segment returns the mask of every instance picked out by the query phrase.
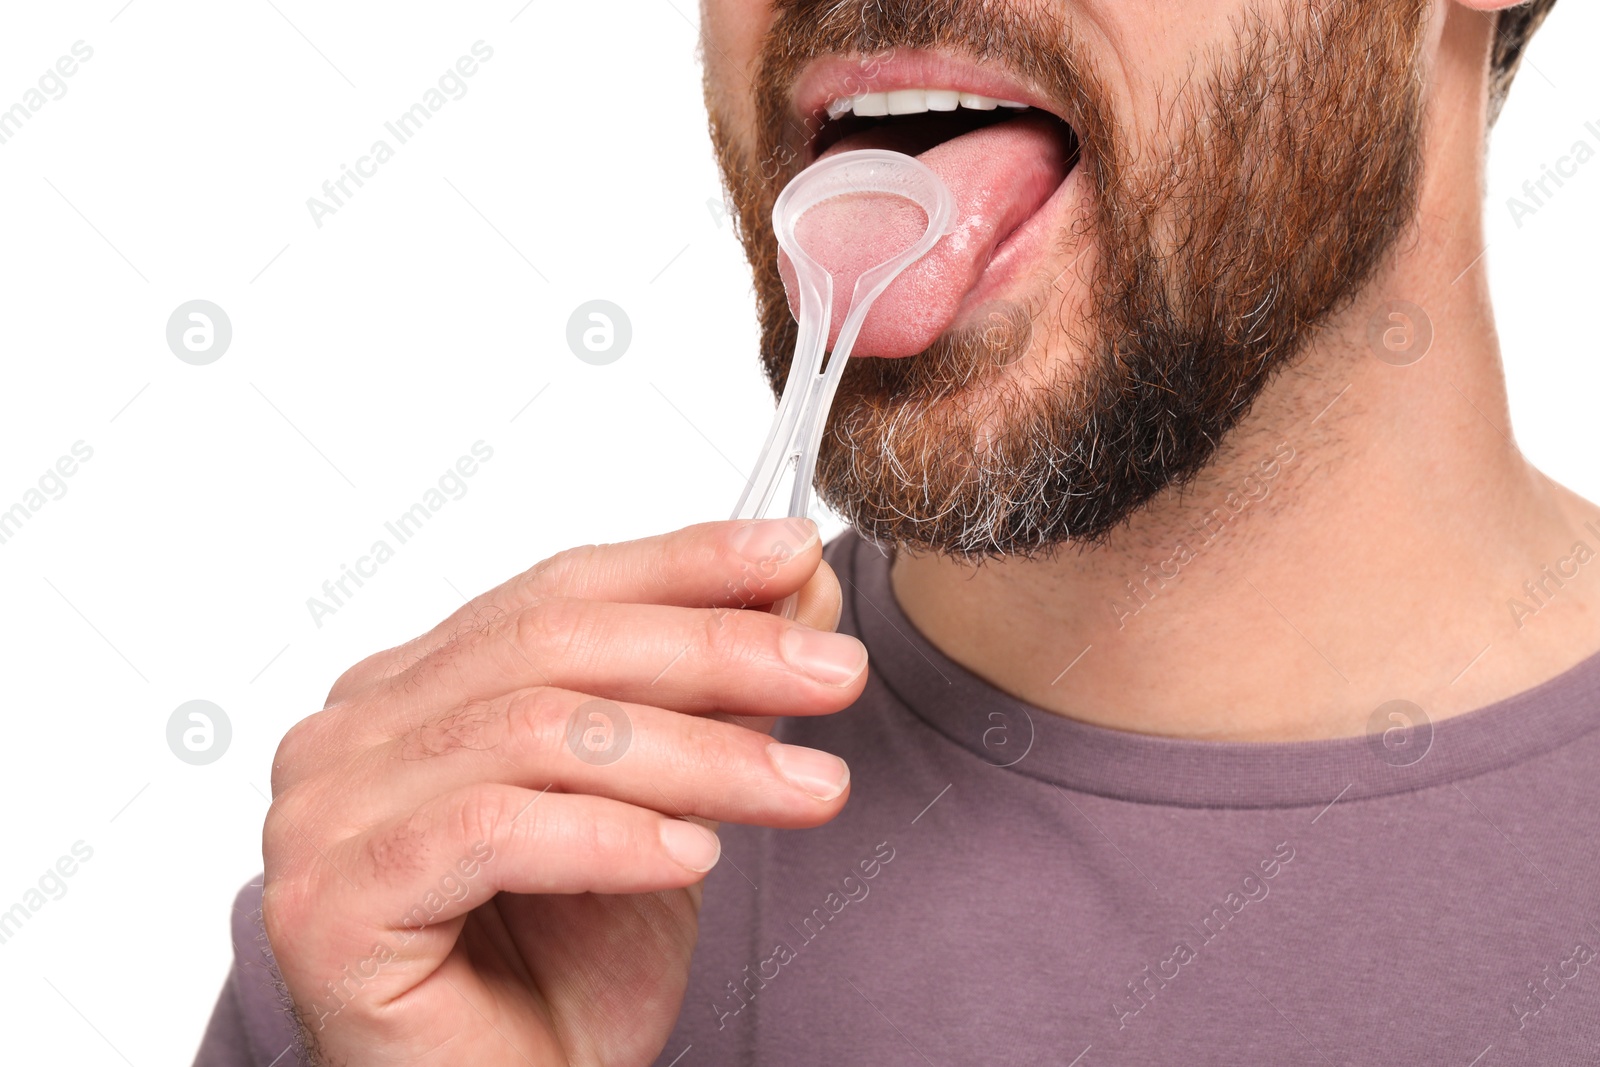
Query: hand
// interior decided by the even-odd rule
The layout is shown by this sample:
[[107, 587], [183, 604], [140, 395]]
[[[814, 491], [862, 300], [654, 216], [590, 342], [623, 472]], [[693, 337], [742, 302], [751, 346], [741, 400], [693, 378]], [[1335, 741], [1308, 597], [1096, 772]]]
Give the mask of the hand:
[[[324, 710], [293, 726], [277, 750], [265, 837], [265, 929], [316, 1059], [339, 1065], [643, 1065], [657, 1057], [678, 1017], [696, 936], [701, 880], [718, 859], [717, 820], [793, 829], [821, 824], [839, 813], [848, 796], [848, 769], [833, 755], [771, 743], [772, 716], [832, 714], [854, 703], [866, 683], [866, 649], [853, 637], [833, 633], [843, 599], [811, 521], [711, 522], [639, 541], [567, 550], [469, 603], [425, 636], [362, 661], [337, 680]], [[800, 590], [797, 622], [757, 609]]]

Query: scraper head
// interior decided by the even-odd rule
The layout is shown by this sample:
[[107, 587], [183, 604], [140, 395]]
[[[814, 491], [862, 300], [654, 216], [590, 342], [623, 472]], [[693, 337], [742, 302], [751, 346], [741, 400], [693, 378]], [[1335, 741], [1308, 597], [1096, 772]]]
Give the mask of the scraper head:
[[[798, 299], [796, 348], [780, 404], [765, 445], [732, 517], [736, 519], [763, 518], [782, 477], [794, 460], [794, 477], [788, 516], [807, 516], [820, 436], [845, 362], [874, 302], [905, 269], [931, 251], [954, 227], [955, 201], [949, 190], [932, 170], [911, 156], [879, 148], [837, 153], [800, 172], [782, 191], [773, 208], [773, 227], [780, 246], [793, 272]], [[920, 237], [886, 258], [860, 271], [825, 371], [823, 361], [833, 319], [834, 279], [828, 268], [804, 249], [799, 233], [801, 219], [813, 208], [842, 196], [858, 200], [875, 197], [899, 198], [920, 208], [926, 223]], [[793, 619], [796, 600], [790, 595], [773, 610]], [[850, 234], [829, 233], [829, 244], [836, 248], [849, 241]]]

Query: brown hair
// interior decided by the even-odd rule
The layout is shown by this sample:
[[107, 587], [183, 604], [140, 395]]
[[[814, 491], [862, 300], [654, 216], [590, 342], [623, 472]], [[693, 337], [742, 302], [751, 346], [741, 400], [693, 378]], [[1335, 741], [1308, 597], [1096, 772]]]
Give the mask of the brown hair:
[[[1420, 46], [1434, 0], [1314, 4], [1299, 0], [1252, 1], [1237, 28], [1238, 46], [1217, 50], [1170, 102], [1159, 129], [1143, 137], [1117, 124], [1112, 91], [1055, 5], [938, 0], [865, 4], [835, 0], [775, 0], [776, 19], [765, 43], [755, 87], [757, 138], [738, 137], [712, 92], [712, 134], [739, 214], [761, 309], [763, 365], [775, 390], [789, 375], [797, 330], [779, 273], [770, 213], [775, 192], [805, 161], [802, 130], [791, 121], [790, 88], [811, 57], [832, 54], [874, 56], [893, 49], [939, 47], [1005, 62], [1031, 79], [1092, 149], [1082, 178], [1082, 206], [1064, 209], [1052, 249], [1070, 271], [1092, 247], [1096, 260], [1063, 289], [1042, 273], [996, 305], [986, 321], [970, 321], [907, 359], [851, 359], [843, 366], [819, 451], [815, 483], [822, 498], [867, 539], [969, 560], [1050, 553], [1066, 542], [1101, 542], [1163, 488], [1190, 483], [1274, 374], [1300, 355], [1313, 331], [1347, 306], [1378, 271], [1416, 211], [1421, 162]], [[1051, 339], [1029, 350], [1035, 327]]]
[[1498, 116], [1529, 40], [1554, 5], [1555, 0], [1531, 0], [1525, 3], [1499, 11], [1491, 59], [1488, 116], [1488, 122], [1492, 125]]

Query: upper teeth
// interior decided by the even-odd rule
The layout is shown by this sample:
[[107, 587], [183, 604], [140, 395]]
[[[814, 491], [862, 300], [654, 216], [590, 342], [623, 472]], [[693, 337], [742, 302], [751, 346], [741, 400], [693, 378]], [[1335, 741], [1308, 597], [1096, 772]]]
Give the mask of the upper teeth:
[[862, 94], [830, 100], [827, 105], [827, 113], [830, 119], [836, 119], [849, 112], [862, 117], [914, 114], [932, 111], [954, 111], [959, 107], [981, 110], [992, 110], [998, 107], [1022, 109], [1029, 105], [1014, 101], [1001, 99], [950, 89], [918, 89], [914, 88]]

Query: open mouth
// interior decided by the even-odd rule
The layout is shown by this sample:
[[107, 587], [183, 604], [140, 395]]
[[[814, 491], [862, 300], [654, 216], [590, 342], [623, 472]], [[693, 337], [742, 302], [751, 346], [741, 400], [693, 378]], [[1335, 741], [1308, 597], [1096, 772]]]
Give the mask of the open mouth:
[[[829, 58], [815, 62], [796, 84], [795, 106], [815, 130], [802, 160], [806, 165], [838, 152], [869, 148], [891, 149], [917, 157], [943, 179], [957, 201], [957, 229], [891, 285], [875, 306], [853, 351], [859, 355], [895, 357], [917, 354], [981, 307], [997, 299], [1020, 299], [1025, 277], [1044, 264], [1089, 186], [1081, 177], [1083, 147], [1074, 128], [1036, 92], [986, 67], [934, 53], [899, 53], [874, 63], [866, 76], [862, 59]], [[835, 272], [836, 291], [854, 281]]]
[[1077, 135], [1065, 121], [1026, 104], [950, 89], [909, 89], [869, 93], [828, 102], [827, 119], [812, 142], [814, 158], [824, 157], [832, 146], [844, 140], [871, 139], [881, 142], [898, 141], [909, 154], [917, 155], [972, 132], [1025, 117], [1046, 116], [1059, 137], [1064, 160], [1076, 156]]

